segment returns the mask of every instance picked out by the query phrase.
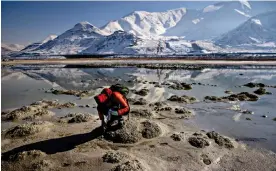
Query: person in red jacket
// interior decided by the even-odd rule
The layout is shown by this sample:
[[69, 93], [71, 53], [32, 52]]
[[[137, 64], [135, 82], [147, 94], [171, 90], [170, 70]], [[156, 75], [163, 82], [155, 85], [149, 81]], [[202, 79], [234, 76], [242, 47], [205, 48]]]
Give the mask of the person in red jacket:
[[120, 89], [120, 91], [112, 90], [112, 86], [111, 88], [105, 88], [102, 92], [101, 94], [103, 94], [107, 96], [107, 98], [104, 103], [98, 103], [98, 107], [97, 108], [99, 117], [102, 123], [102, 127], [105, 129], [107, 125], [107, 127], [111, 126], [115, 120], [117, 120], [119, 126], [123, 126], [124, 124], [123, 115], [127, 115], [129, 113], [130, 109], [128, 102], [126, 98], [126, 94], [128, 93], [128, 89]]

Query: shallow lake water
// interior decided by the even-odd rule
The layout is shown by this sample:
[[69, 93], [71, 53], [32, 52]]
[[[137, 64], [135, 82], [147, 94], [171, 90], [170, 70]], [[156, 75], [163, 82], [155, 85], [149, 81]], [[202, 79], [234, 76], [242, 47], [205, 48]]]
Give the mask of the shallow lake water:
[[[276, 116], [275, 108], [276, 102], [276, 88], [265, 88], [273, 95], [267, 95], [259, 96], [259, 100], [255, 102], [215, 103], [207, 102], [203, 101], [205, 96], [226, 96], [224, 90], [230, 90], [235, 93], [247, 91], [251, 93], [257, 88], [251, 88], [240, 86], [250, 82], [258, 82], [270, 85], [276, 85], [276, 68], [259, 67], [255, 68], [254, 66], [241, 69], [228, 68], [193, 70], [167, 70], [155, 69], [133, 68], [65, 68], [62, 66], [16, 66], [10, 67], [2, 68], [2, 74], [1, 81], [2, 90], [1, 95], [2, 99], [1, 103], [2, 111], [9, 110], [23, 106], [42, 99], [53, 100], [57, 99], [61, 102], [73, 102], [79, 105], [89, 104], [91, 108], [82, 108], [78, 107], [70, 109], [56, 109], [52, 110], [58, 116], [62, 116], [74, 112], [79, 112], [95, 114], [97, 113], [93, 96], [81, 99], [75, 96], [63, 95], [54, 95], [44, 91], [54, 88], [72, 89], [81, 90], [95, 90], [95, 94], [99, 92], [103, 86], [108, 86], [115, 83], [120, 83], [127, 84], [132, 89], [140, 89], [144, 87], [150, 89], [149, 95], [144, 97], [150, 102], [163, 101], [173, 94], [180, 95], [187, 95], [195, 97], [200, 101], [194, 104], [171, 104], [189, 108], [194, 110], [197, 115], [193, 118], [182, 123], [196, 126], [207, 131], [214, 130], [226, 135], [240, 140], [253, 146], [265, 148], [276, 152], [276, 121], [272, 121]], [[173, 90], [165, 86], [158, 88], [152, 84], [146, 83], [129, 83], [129, 81], [135, 79], [159, 82], [159, 83], [176, 81], [190, 83], [201, 83], [201, 85], [196, 84], [192, 86], [192, 90]], [[234, 110], [233, 106], [242, 110], [249, 110], [254, 112], [253, 116], [243, 114], [238, 110]], [[17, 123], [12, 123], [2, 122], [2, 129], [6, 129]], [[131, 93], [130, 97], [135, 98], [140, 97]], [[267, 118], [263, 118], [262, 115], [267, 115]], [[247, 117], [253, 120], [246, 120]]]

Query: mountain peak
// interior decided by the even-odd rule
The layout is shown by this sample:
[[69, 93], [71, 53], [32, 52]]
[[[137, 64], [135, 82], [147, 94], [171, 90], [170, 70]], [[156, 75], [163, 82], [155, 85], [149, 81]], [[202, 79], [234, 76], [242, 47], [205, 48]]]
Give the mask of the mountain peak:
[[43, 44], [47, 42], [56, 38], [58, 36], [56, 35], [49, 35], [49, 36], [45, 38], [45, 39], [41, 41], [41, 44]]
[[82, 21], [84, 22], [77, 23], [74, 27], [74, 29], [88, 29], [92, 28], [92, 29], [97, 27], [94, 26], [90, 23], [86, 21]]

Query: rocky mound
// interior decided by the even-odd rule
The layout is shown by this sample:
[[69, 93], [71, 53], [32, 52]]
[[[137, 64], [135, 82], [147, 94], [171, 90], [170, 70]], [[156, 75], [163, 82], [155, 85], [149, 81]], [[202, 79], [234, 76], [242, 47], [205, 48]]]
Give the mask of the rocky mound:
[[151, 118], [153, 115], [149, 110], [145, 109], [135, 109], [130, 112], [130, 113], [132, 116], [139, 117], [147, 118]]
[[169, 86], [168, 88], [176, 90], [191, 90], [192, 88], [193, 87], [189, 84], [185, 83], [179, 83], [178, 82], [174, 83], [174, 84]]
[[175, 141], [181, 141], [183, 138], [184, 137], [180, 134], [172, 134], [170, 137]]
[[157, 107], [157, 106], [153, 109], [156, 111], [171, 111], [172, 109], [172, 108], [168, 106], [164, 107]]
[[128, 159], [129, 157], [128, 155], [122, 152], [113, 151], [109, 151], [105, 153], [102, 158], [103, 160], [103, 162], [112, 163], [117, 163], [121, 162], [125, 159]]
[[148, 102], [144, 99], [142, 98], [138, 98], [140, 99], [134, 101], [134, 102], [131, 103], [134, 105], [147, 105]]
[[174, 95], [172, 96], [167, 100], [181, 103], [192, 103], [196, 102], [196, 98], [194, 97], [190, 97], [185, 95], [181, 96]]
[[141, 134], [138, 129], [138, 125], [137, 122], [130, 120], [132, 121], [126, 121], [124, 126], [122, 128], [115, 130], [112, 129], [112, 130], [106, 132], [104, 136], [105, 138], [106, 139], [115, 143], [125, 143], [123, 144], [130, 143], [134, 143], [138, 142], [142, 138]]
[[143, 127], [142, 130], [142, 134], [143, 138], [145, 138], [149, 139], [154, 138], [158, 136], [162, 133], [161, 129], [156, 123], [152, 122], [151, 122], [147, 120], [148, 121], [145, 121], [141, 123]]
[[157, 107], [161, 107], [167, 105], [165, 102], [157, 102], [149, 104], [150, 107], [154, 107], [153, 106]]
[[24, 160], [28, 158], [36, 158], [46, 156], [46, 153], [43, 152], [39, 150], [32, 150], [30, 151], [26, 151], [20, 152], [16, 154], [9, 156], [9, 160], [14, 161], [19, 161]]
[[16, 109], [10, 112], [5, 113], [2, 117], [3, 120], [12, 120], [29, 119], [33, 119], [38, 118], [44, 116], [50, 116], [54, 115], [54, 113], [47, 110], [39, 106], [23, 106], [22, 108]]
[[246, 84], [244, 84], [244, 86], [252, 88], [257, 87], [265, 87], [266, 85], [262, 83], [254, 83], [250, 82]]
[[198, 137], [190, 137], [188, 140], [189, 143], [193, 146], [199, 148], [203, 148], [210, 145], [210, 143], [206, 140], [204, 138]]
[[267, 92], [266, 89], [261, 87], [261, 88], [258, 89], [253, 92], [256, 94], [260, 95], [269, 94], [273, 94], [271, 92]]
[[193, 113], [189, 110], [185, 108], [175, 108], [175, 113], [178, 114], [188, 114], [188, 115]]
[[93, 116], [91, 114], [75, 113], [76, 114], [71, 114], [67, 115], [64, 117], [62, 117], [62, 119], [65, 118], [65, 119], [69, 118], [70, 119], [66, 122], [71, 123], [78, 123], [87, 122], [93, 120]]
[[258, 100], [258, 96], [257, 96], [253, 94], [251, 94], [247, 92], [243, 92], [236, 94], [232, 94], [228, 96], [221, 97], [211, 96], [206, 96], [205, 99], [206, 100], [214, 101], [219, 102], [236, 101], [256, 101]]
[[113, 169], [111, 170], [114, 171], [143, 171], [145, 170], [142, 165], [138, 160], [130, 160], [132, 161], [128, 161], [122, 164], [118, 165]]
[[19, 137], [23, 137], [35, 134], [44, 130], [53, 124], [49, 123], [50, 122], [44, 122], [40, 121], [38, 122], [33, 122], [20, 125], [14, 127], [10, 129], [6, 132], [5, 136], [14, 138]]
[[32, 170], [40, 171], [44, 171], [47, 170], [52, 169], [53, 165], [53, 163], [51, 161], [47, 160], [41, 160], [41, 161], [33, 163], [32, 166]]
[[231, 149], [229, 148], [234, 148], [233, 144], [230, 140], [230, 139], [224, 137], [217, 133], [218, 132], [213, 131], [212, 132], [208, 132], [206, 135], [211, 139], [214, 139], [216, 143], [220, 146], [226, 146], [224, 147]]
[[141, 96], [146, 96], [149, 92], [149, 90], [144, 88], [138, 91], [134, 90], [133, 93]]
[[65, 95], [73, 95], [78, 97], [82, 97], [89, 96], [93, 94], [93, 92], [85, 90], [86, 91], [76, 90], [61, 90], [53, 89], [53, 88], [48, 91], [45, 92], [50, 92], [56, 95], [64, 94]]
[[37, 119], [41, 117], [48, 116], [53, 116], [54, 114], [54, 113], [46, 109], [53, 108], [71, 108], [76, 106], [76, 104], [74, 103], [69, 102], [62, 104], [63, 103], [59, 103], [55, 100], [56, 101], [41, 100], [43, 101], [39, 101], [35, 102], [28, 106], [24, 106], [22, 107], [9, 112], [2, 112], [2, 119], [5, 120], [19, 120], [23, 119], [24, 120], [30, 120]]

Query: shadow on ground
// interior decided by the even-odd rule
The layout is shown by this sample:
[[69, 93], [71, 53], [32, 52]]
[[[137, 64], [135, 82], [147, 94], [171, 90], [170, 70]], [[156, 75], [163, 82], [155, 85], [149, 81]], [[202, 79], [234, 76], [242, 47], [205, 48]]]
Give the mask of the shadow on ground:
[[10, 156], [20, 152], [34, 150], [39, 150], [46, 153], [47, 154], [55, 154], [55, 153], [68, 151], [73, 149], [78, 145], [82, 144], [97, 138], [103, 134], [101, 127], [98, 127], [91, 131], [92, 132], [82, 134], [78, 134], [70, 136], [59, 138], [46, 140], [29, 144], [15, 148], [9, 151], [2, 153], [2, 160], [8, 160]]

